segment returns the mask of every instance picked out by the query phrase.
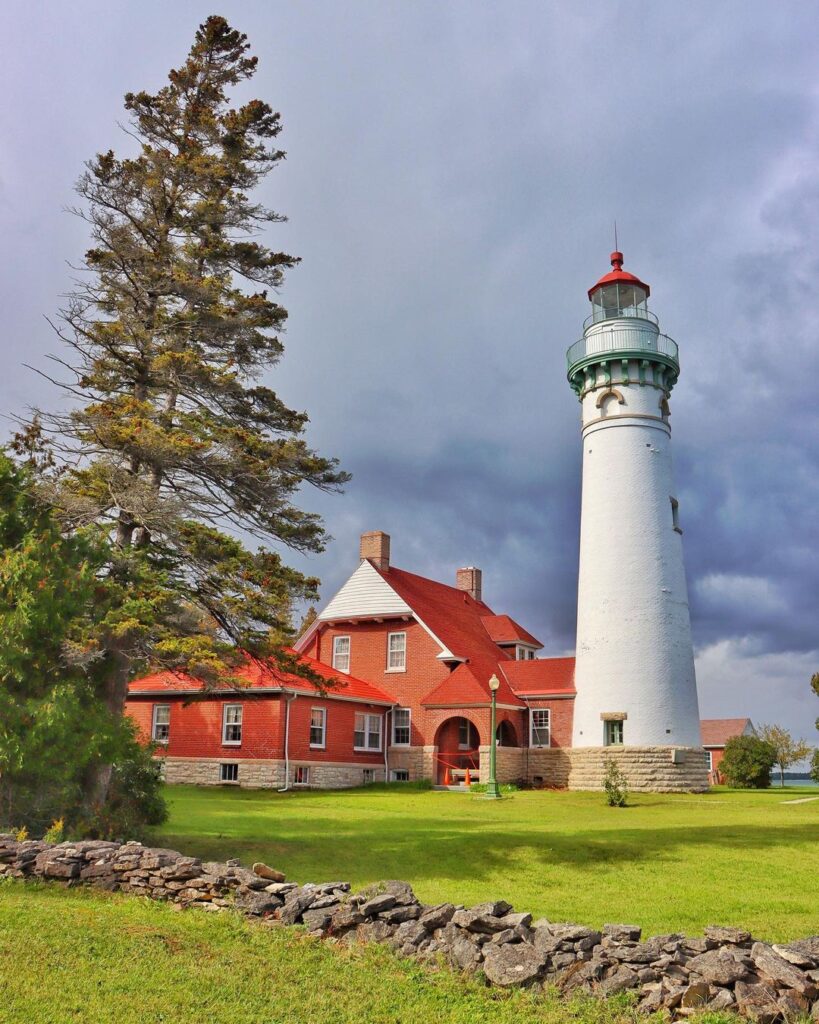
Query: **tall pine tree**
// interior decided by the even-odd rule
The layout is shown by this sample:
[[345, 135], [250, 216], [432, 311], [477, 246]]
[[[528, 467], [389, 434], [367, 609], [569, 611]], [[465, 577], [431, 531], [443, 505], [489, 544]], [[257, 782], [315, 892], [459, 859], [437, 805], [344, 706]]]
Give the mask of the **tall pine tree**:
[[[71, 528], [95, 525], [112, 540], [109, 576], [122, 598], [107, 616], [100, 642], [106, 665], [105, 697], [110, 711], [122, 712], [129, 680], [148, 663], [186, 668], [207, 679], [244, 652], [287, 660], [281, 642], [291, 629], [289, 614], [294, 602], [315, 597], [317, 581], [288, 567], [277, 552], [254, 544], [274, 541], [299, 551], [320, 552], [326, 540], [321, 519], [294, 504], [301, 485], [336, 490], [348, 479], [334, 460], [321, 457], [303, 440], [307, 414], [292, 410], [260, 379], [280, 359], [286, 311], [272, 296], [298, 258], [265, 247], [259, 233], [285, 218], [255, 202], [250, 193], [285, 156], [274, 144], [281, 130], [280, 115], [259, 99], [232, 107], [228, 93], [255, 73], [257, 63], [245, 36], [214, 15], [199, 27], [187, 60], [157, 93], [128, 93], [124, 99], [138, 153], [128, 158], [105, 152], [90, 162], [77, 187], [83, 202], [77, 212], [88, 222], [93, 239], [80, 279], [55, 328], [67, 347], [59, 382], [73, 400], [69, 413], [42, 414], [18, 440], [18, 451], [35, 448], [41, 430], [58, 463], [57, 471], [44, 475], [50, 498]], [[102, 800], [108, 782], [103, 773], [92, 796]]]

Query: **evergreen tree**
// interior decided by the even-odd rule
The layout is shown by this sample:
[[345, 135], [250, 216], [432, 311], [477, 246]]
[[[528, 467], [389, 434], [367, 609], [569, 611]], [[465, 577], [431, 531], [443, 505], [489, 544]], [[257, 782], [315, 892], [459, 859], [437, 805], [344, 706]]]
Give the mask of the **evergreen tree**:
[[106, 811], [106, 819], [84, 817], [83, 831], [109, 832], [162, 820], [164, 811], [149, 753], [138, 744], [131, 723], [109, 713], [99, 696], [100, 668], [91, 639], [96, 624], [106, 615], [106, 586], [98, 575], [105, 562], [104, 550], [81, 535], [63, 537], [52, 513], [35, 498], [28, 476], [0, 453], [0, 825], [26, 827], [39, 836], [58, 818], [72, 830], [85, 815], [82, 798], [85, 780], [102, 764], [115, 765], [115, 806]]
[[[71, 528], [95, 526], [112, 539], [107, 575], [122, 599], [111, 608], [98, 639], [105, 666], [105, 696], [110, 712], [122, 713], [129, 680], [148, 664], [186, 668], [207, 680], [244, 655], [273, 656], [292, 668], [282, 641], [293, 634], [289, 613], [295, 602], [316, 597], [317, 581], [286, 566], [277, 552], [242, 542], [278, 542], [299, 551], [320, 552], [326, 539], [320, 518], [293, 504], [303, 484], [334, 491], [348, 479], [333, 460], [321, 457], [303, 440], [307, 414], [290, 409], [260, 378], [280, 359], [286, 312], [271, 296], [298, 259], [263, 246], [258, 233], [285, 218], [254, 201], [249, 194], [285, 156], [274, 143], [281, 130], [280, 116], [259, 99], [231, 107], [228, 92], [253, 76], [256, 66], [245, 37], [220, 17], [211, 17], [198, 29], [187, 60], [157, 93], [128, 93], [124, 100], [138, 152], [131, 158], [105, 152], [90, 162], [77, 187], [94, 242], [84, 259], [84, 272], [55, 328], [68, 348], [61, 385], [73, 398], [71, 411], [36, 419], [17, 440], [17, 450], [34, 458], [45, 448], [55, 454], [57, 470], [43, 474], [50, 499]], [[100, 777], [93, 798], [103, 799], [108, 779]]]

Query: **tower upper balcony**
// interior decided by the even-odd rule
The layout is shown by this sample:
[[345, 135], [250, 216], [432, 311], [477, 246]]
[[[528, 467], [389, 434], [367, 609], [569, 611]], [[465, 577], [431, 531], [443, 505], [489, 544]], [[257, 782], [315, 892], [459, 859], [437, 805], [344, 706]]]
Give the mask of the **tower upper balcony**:
[[588, 292], [593, 311], [585, 321], [583, 337], [569, 348], [567, 353], [568, 379], [578, 395], [594, 385], [599, 376], [591, 370], [596, 364], [601, 370], [601, 380], [610, 379], [611, 364], [620, 361], [620, 374], [628, 376], [628, 362], [636, 359], [641, 381], [645, 375], [642, 371], [649, 365], [656, 365], [659, 372], [653, 379], [661, 380], [669, 392], [679, 373], [678, 347], [673, 340], [659, 332], [658, 318], [646, 307], [651, 287], [623, 268], [623, 254], [615, 250], [611, 255], [612, 270], [600, 279]]

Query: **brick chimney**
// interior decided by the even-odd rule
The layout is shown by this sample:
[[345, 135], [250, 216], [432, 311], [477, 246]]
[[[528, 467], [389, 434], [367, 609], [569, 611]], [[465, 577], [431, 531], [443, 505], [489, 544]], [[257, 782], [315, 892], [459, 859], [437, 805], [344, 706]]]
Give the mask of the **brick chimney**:
[[479, 603], [482, 599], [482, 573], [481, 569], [474, 567], [464, 567], [458, 569], [456, 573], [456, 585], [457, 589], [467, 592]]
[[362, 534], [360, 540], [360, 556], [362, 560], [367, 559], [373, 563], [375, 567], [383, 571], [389, 571], [390, 563], [390, 535], [380, 531], [371, 531]]

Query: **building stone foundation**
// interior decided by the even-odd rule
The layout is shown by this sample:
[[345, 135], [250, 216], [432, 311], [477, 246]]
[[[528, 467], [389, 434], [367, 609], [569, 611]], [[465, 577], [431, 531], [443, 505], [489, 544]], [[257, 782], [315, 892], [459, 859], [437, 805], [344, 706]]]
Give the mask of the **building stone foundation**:
[[602, 790], [607, 761], [614, 761], [624, 774], [630, 789], [637, 792], [706, 792], [708, 788], [708, 760], [706, 752], [702, 748], [661, 746], [643, 747], [580, 747], [562, 751], [569, 758], [568, 788], [572, 790]]
[[[171, 784], [189, 784], [206, 786], [229, 785], [252, 789], [281, 789], [286, 785], [285, 760], [240, 759], [227, 757], [218, 759], [169, 757], [164, 759], [164, 779]], [[289, 763], [291, 788], [349, 788], [363, 785], [365, 781], [364, 770], [372, 770], [371, 782], [385, 782], [385, 771], [383, 763], [371, 765], [293, 760]], [[235, 764], [239, 766], [237, 782], [222, 782], [220, 776], [221, 764]], [[293, 770], [300, 766], [309, 767], [309, 785], [292, 785]]]

